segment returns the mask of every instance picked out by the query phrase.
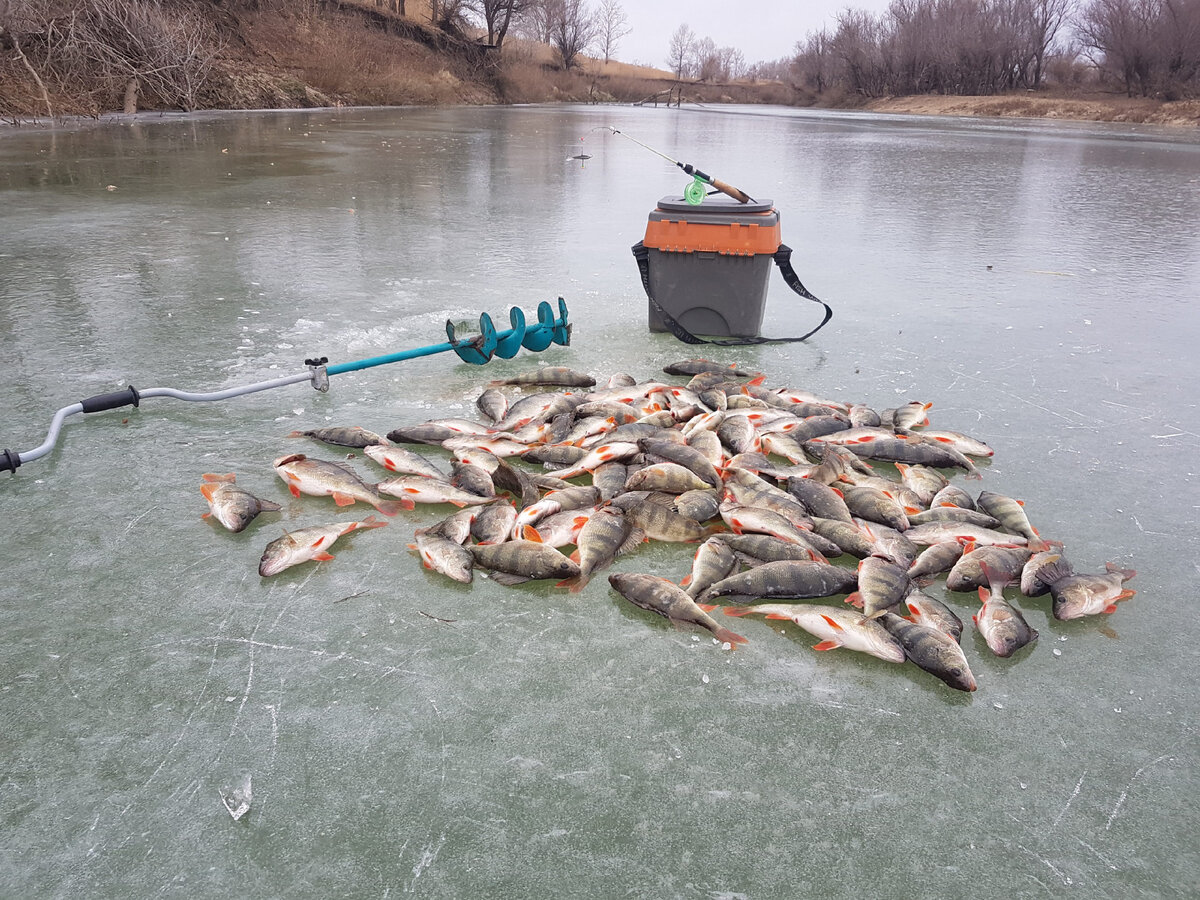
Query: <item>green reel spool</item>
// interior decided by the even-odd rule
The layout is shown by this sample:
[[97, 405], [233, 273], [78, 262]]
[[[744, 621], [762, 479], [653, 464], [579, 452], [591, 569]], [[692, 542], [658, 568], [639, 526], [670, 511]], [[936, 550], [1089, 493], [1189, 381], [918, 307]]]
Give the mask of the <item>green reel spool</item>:
[[684, 197], [687, 203], [691, 205], [699, 205], [703, 202], [707, 195], [706, 184], [698, 177], [688, 184], [684, 191]]

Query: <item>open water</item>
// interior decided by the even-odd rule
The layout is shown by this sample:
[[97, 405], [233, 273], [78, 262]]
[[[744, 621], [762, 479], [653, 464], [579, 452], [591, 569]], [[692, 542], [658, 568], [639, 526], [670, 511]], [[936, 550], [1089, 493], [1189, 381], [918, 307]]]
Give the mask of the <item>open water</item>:
[[[335, 377], [327, 395], [302, 384], [211, 405], [165, 400], [69, 420], [53, 454], [0, 477], [0, 894], [12, 897], [920, 897], [1182, 897], [1200, 894], [1196, 583], [1200, 250], [1200, 139], [1194, 131], [1057, 122], [968, 120], [751, 109], [528, 108], [364, 110], [141, 117], [0, 134], [0, 449], [37, 447], [56, 408], [127, 385], [212, 391], [301, 371], [308, 355], [340, 362], [443, 341], [443, 323], [566, 297], [575, 327], [573, 345], [473, 368], [446, 354]], [[733, 653], [627, 604], [599, 577], [578, 597], [549, 586], [456, 585], [423, 569], [406, 546], [413, 529], [446, 513], [429, 507], [338, 542], [334, 559], [261, 580], [255, 569], [264, 546], [287, 528], [366, 515], [313, 497], [293, 502], [269, 464], [284, 452], [337, 453], [284, 435], [296, 428], [357, 424], [380, 432], [440, 415], [470, 415], [484, 381], [545, 363], [648, 379], [695, 350], [646, 330], [646, 302], [630, 252], [658, 198], [687, 184], [676, 168], [600, 126], [612, 126], [776, 204], [799, 277], [836, 312], [812, 342], [707, 353], [767, 372], [769, 382], [877, 406], [931, 400], [933, 425], [973, 433], [997, 449], [980, 486], [1021, 498], [1040, 533], [1063, 541], [1077, 569], [1135, 568], [1137, 595], [1110, 616], [1060, 624], [1044, 600], [1020, 601], [1041, 640], [1010, 661], [993, 658], [970, 625], [963, 641], [980, 689], [960, 695], [921, 671], [846, 652], [817, 653], [800, 629], [740, 619], [749, 644]], [[200, 473], [231, 471], [243, 486], [286, 507], [235, 536], [201, 519]], [[773, 277], [764, 331], [781, 336], [809, 330], [821, 313]], [[694, 547], [650, 544], [614, 567], [683, 577]], [[221, 799], [250, 777], [251, 810], [235, 822]]]

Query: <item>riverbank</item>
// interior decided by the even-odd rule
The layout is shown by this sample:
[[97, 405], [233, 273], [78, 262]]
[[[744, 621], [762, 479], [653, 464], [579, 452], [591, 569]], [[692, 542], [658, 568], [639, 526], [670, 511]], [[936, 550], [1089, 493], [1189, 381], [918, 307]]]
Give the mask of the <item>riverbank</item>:
[[1023, 93], [1003, 96], [973, 97], [931, 95], [885, 98], [869, 102], [865, 108], [875, 112], [909, 114], [984, 117], [1017, 117], [1062, 119], [1158, 125], [1180, 127], [1200, 128], [1200, 100], [1166, 102], [1148, 98], [1134, 98], [1100, 94], [1080, 96], [1048, 96]]
[[143, 79], [131, 97], [129, 80], [102, 76], [50, 77], [52, 53], [39, 59], [37, 43], [28, 44], [24, 53], [0, 41], [0, 123], [16, 124], [65, 117], [96, 117], [115, 112], [189, 109], [196, 110], [421, 105], [477, 105], [556, 102], [597, 103], [655, 102], [768, 104], [827, 109], [865, 109], [885, 113], [966, 116], [1034, 117], [1150, 124], [1189, 128], [1200, 127], [1200, 100], [1169, 102], [1108, 94], [1060, 95], [1024, 93], [997, 97], [926, 96], [868, 99], [844, 94], [815, 94], [778, 82], [739, 82], [720, 84], [680, 81], [663, 70], [584, 58], [582, 66], [563, 71], [548, 46], [509, 38], [501, 57], [461, 30], [437, 28], [357, 0], [329, 0], [295, 7], [225, 3], [212, 8], [207, 22], [213, 49], [204, 63], [203, 87], [194, 88], [194, 78], [185, 96], [171, 96], [170, 84]]

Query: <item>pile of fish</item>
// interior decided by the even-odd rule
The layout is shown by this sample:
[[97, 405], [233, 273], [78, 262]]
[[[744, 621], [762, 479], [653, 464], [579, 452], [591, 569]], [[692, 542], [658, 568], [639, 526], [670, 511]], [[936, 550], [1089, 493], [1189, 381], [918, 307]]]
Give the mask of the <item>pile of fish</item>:
[[[928, 403], [914, 402], [882, 411], [765, 383], [765, 376], [704, 360], [686, 360], [663, 371], [691, 379], [680, 385], [616, 375], [600, 388], [592, 377], [563, 368], [546, 368], [488, 385], [476, 402], [485, 422], [451, 417], [397, 428], [384, 437], [356, 426], [295, 432], [290, 435], [364, 451], [383, 480], [363, 479], [351, 465], [293, 453], [274, 460], [274, 469], [293, 495], [330, 496], [340, 507], [364, 501], [386, 517], [421, 504], [451, 504], [459, 511], [415, 533], [414, 548], [426, 567], [458, 582], [470, 583], [477, 568], [505, 586], [544, 578], [577, 593], [599, 572], [646, 541], [697, 544], [690, 573], [626, 573], [609, 575], [609, 584], [628, 601], [678, 622], [702, 626], [729, 649], [747, 641], [713, 616], [721, 600], [723, 617], [759, 616], [790, 621], [819, 639], [814, 649], [850, 648], [896, 664], [908, 660], [954, 688], [970, 692], [977, 686], [961, 644], [963, 624], [954, 610], [922, 589], [942, 575], [948, 592], [979, 597], [972, 619], [991, 652], [1007, 658], [1039, 636], [1004, 592], [1013, 585], [1028, 599], [1050, 593], [1054, 617], [1065, 620], [1109, 612], [1134, 593], [1123, 586], [1135, 573], [1109, 563], [1104, 574], [1076, 574], [1058, 542], [1045, 540], [1032, 526], [1020, 502], [993, 491], [970, 492], [949, 478], [958, 469], [969, 482], [982, 478], [976, 461], [992, 457], [991, 447], [965, 434], [929, 428]], [[332, 559], [328, 546], [350, 531], [387, 525], [371, 515], [365, 520], [314, 526], [287, 533], [267, 546], [258, 571], [266, 578], [303, 562]], [[205, 475], [202, 491], [216, 520], [235, 532], [261, 512], [280, 508], [237, 487], [233, 475]], [[404, 444], [438, 448], [428, 456]]]

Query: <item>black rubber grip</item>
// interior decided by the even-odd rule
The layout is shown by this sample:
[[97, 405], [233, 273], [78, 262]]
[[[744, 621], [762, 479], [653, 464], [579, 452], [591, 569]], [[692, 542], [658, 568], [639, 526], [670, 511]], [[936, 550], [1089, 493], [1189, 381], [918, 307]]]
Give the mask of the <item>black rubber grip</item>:
[[128, 405], [138, 407], [140, 397], [135, 387], [131, 386], [125, 390], [94, 396], [80, 401], [83, 413], [91, 413], [109, 410]]
[[6, 448], [0, 455], [0, 471], [10, 471], [15, 472], [17, 468], [21, 465], [21, 462], [19, 454]]

